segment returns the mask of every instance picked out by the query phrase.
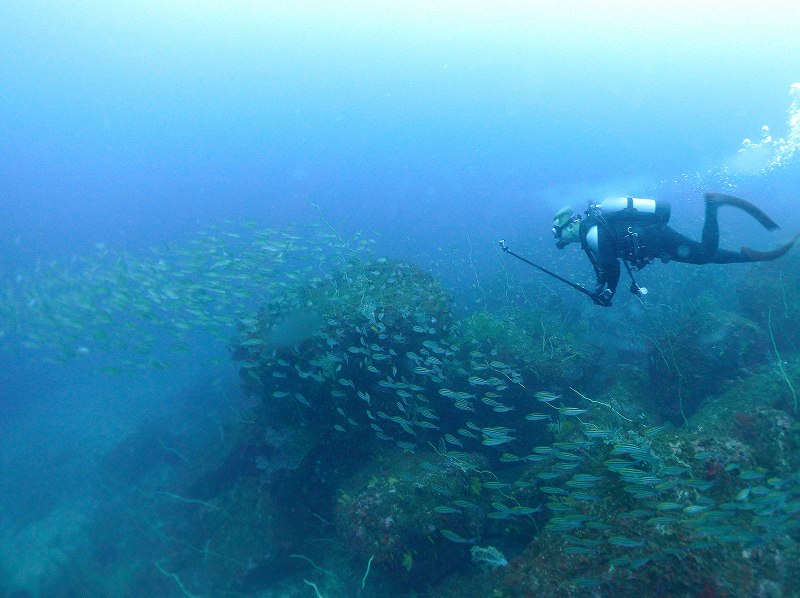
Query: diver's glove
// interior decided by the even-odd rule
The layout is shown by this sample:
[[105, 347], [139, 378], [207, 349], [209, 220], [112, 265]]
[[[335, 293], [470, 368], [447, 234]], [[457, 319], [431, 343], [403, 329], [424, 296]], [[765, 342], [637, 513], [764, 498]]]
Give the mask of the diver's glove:
[[598, 288], [592, 293], [591, 297], [594, 303], [597, 305], [605, 307], [610, 307], [612, 304], [613, 292], [609, 289], [601, 290]]

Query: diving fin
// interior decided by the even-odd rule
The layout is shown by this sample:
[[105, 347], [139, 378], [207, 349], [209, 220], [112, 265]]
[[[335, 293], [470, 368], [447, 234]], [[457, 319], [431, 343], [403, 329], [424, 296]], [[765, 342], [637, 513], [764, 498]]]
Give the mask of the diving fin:
[[729, 205], [741, 209], [757, 220], [763, 226], [770, 231], [774, 231], [780, 227], [766, 214], [760, 209], [749, 201], [720, 193], [705, 193], [705, 199], [707, 203], [718, 206], [725, 205]]
[[743, 246], [740, 252], [752, 261], [772, 261], [782, 256], [791, 249], [800, 236], [800, 234], [795, 236], [792, 240], [781, 246], [771, 251], [759, 251]]

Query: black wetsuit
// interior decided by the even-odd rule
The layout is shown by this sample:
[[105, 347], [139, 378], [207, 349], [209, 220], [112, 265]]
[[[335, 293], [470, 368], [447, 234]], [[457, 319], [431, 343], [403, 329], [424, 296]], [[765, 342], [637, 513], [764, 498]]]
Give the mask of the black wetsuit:
[[580, 223], [580, 243], [594, 267], [597, 278], [596, 294], [608, 289], [614, 294], [620, 277], [620, 258], [624, 259], [632, 269], [639, 270], [658, 257], [665, 262], [672, 260], [685, 263], [698, 264], [714, 263], [719, 264], [747, 262], [753, 261], [752, 257], [740, 252], [735, 252], [719, 249], [719, 228], [717, 220], [717, 206], [707, 202], [701, 241], [697, 243], [664, 224], [649, 224], [640, 220], [630, 220], [623, 217], [606, 217], [591, 211]]

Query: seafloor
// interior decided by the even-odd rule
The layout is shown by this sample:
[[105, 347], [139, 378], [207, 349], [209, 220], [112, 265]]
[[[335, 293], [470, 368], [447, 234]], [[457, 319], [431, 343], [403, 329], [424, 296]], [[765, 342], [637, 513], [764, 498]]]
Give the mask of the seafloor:
[[[95, 310], [104, 302], [152, 324], [158, 317], [182, 329], [231, 325], [229, 352], [252, 404], [221, 423], [219, 435], [196, 437], [188, 430], [140, 429], [103, 456], [98, 465], [99, 497], [80, 519], [54, 509], [41, 519], [72, 530], [60, 561], [46, 574], [26, 574], [24, 562], [1, 573], [0, 594], [11, 596], [484, 596], [792, 596], [800, 585], [800, 430], [796, 390], [800, 385], [800, 263], [795, 255], [725, 276], [725, 288], [689, 279], [679, 305], [643, 305], [635, 320], [615, 334], [637, 342], [609, 345], [582, 307], [523, 284], [502, 290], [508, 298], [500, 308], [458, 309], [440, 281], [413, 264], [381, 258], [346, 246], [317, 266], [318, 255], [297, 237], [264, 247], [265, 256], [282, 252], [280, 261], [255, 279], [241, 278], [256, 268], [244, 258], [211, 256], [203, 278], [185, 270], [179, 277], [162, 255], [147, 266], [128, 259], [123, 271], [142, 288], [116, 297], [97, 288], [97, 270], [83, 284]], [[232, 318], [215, 303], [235, 280], [240, 308]], [[26, 315], [38, 338], [56, 324]], [[254, 297], [242, 280], [270, 289]], [[72, 323], [87, 316], [74, 313], [63, 317]], [[123, 273], [105, 276], [119, 286]], [[118, 325], [109, 314], [105, 327]]]

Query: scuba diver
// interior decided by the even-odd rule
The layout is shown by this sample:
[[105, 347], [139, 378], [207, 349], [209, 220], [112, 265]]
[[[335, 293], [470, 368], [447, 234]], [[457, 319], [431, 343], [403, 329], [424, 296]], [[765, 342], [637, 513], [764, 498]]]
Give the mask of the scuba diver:
[[670, 215], [670, 204], [649, 199], [626, 197], [606, 199], [597, 204], [591, 204], [584, 217], [567, 207], [561, 209], [554, 216], [552, 231], [556, 240], [556, 246], [561, 249], [574, 242], [579, 242], [593, 265], [597, 279], [595, 291], [584, 291], [599, 306], [610, 307], [620, 276], [619, 258], [624, 263], [632, 282], [630, 289], [637, 297], [646, 294], [648, 290], [636, 284], [633, 273], [659, 258], [665, 263], [671, 260], [693, 264], [721, 264], [766, 261], [777, 259], [791, 249], [800, 234], [787, 243], [771, 251], [757, 251], [744, 246], [738, 252], [719, 249], [719, 229], [716, 212], [720, 206], [728, 205], [744, 210], [768, 230], [772, 231], [780, 227], [756, 206], [745, 200], [718, 193], [706, 193], [705, 198], [705, 219], [700, 242], [693, 241], [666, 225]]

